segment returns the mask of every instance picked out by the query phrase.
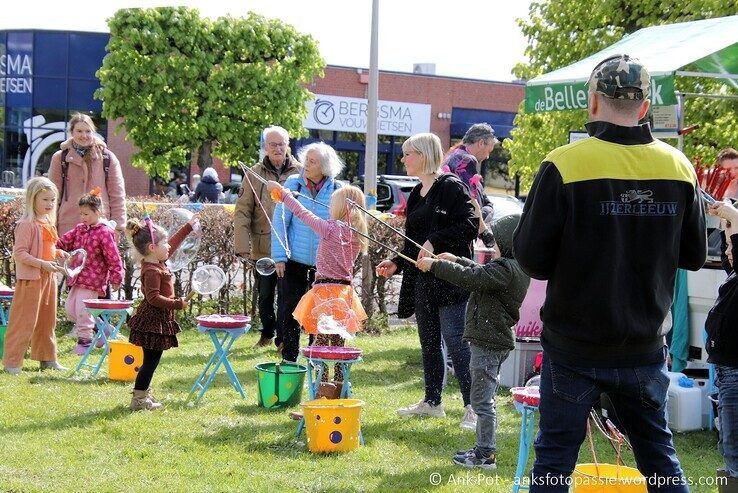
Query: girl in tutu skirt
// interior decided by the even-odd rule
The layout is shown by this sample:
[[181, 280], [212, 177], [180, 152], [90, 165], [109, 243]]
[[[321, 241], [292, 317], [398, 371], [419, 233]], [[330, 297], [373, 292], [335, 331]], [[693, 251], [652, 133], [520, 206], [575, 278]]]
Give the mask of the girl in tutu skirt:
[[126, 236], [133, 247], [131, 250], [134, 260], [141, 260], [141, 281], [144, 298], [139, 305], [136, 312], [127, 323], [130, 329], [129, 342], [143, 348], [143, 363], [136, 378], [130, 408], [134, 410], [153, 410], [161, 407], [161, 403], [154, 399], [149, 386], [164, 350], [178, 346], [176, 334], [181, 331], [175, 319], [175, 310], [187, 307], [187, 300], [183, 298], [174, 298], [173, 275], [165, 263], [169, 256], [174, 253], [181, 243], [193, 230], [199, 233], [199, 223], [196, 216], [183, 226], [169, 239], [167, 233], [160, 227], [153, 224], [147, 215], [144, 220], [132, 219], [126, 223]]
[[[323, 333], [343, 329], [352, 334], [360, 330], [367, 316], [351, 284], [353, 276], [353, 264], [360, 253], [365, 253], [367, 249], [366, 239], [354, 232], [351, 227], [367, 235], [367, 223], [362, 213], [356, 208], [349, 207], [346, 198], [363, 207], [365, 206], [364, 194], [355, 186], [345, 186], [338, 189], [331, 195], [329, 220], [321, 219], [303, 207], [301, 203], [292, 196], [292, 192], [274, 181], [269, 181], [267, 186], [274, 200], [283, 202], [302, 222], [315, 231], [320, 239], [316, 257], [316, 271], [314, 285], [302, 298], [292, 314], [308, 334], [316, 334], [315, 345], [326, 346], [343, 346], [345, 341], [341, 336], [335, 333]], [[342, 376], [337, 365], [334, 380], [342, 382]], [[327, 381], [327, 372], [323, 372], [323, 379]]]

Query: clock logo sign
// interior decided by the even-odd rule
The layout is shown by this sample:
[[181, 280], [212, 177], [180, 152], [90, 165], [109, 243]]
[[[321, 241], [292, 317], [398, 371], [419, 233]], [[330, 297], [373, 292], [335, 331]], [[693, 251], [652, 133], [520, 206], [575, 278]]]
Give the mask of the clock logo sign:
[[321, 124], [326, 125], [332, 123], [335, 117], [335, 112], [333, 102], [326, 100], [317, 99], [315, 105], [313, 112], [313, 116], [316, 121]]

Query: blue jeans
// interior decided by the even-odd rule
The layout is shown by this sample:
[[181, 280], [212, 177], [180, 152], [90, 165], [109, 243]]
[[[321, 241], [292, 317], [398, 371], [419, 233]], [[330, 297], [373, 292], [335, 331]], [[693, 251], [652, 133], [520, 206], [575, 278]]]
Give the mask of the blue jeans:
[[621, 430], [632, 443], [637, 468], [647, 479], [649, 492], [689, 492], [673, 444], [672, 435], [667, 425], [666, 400], [669, 381], [665, 365], [661, 363], [629, 368], [591, 368], [575, 367], [551, 362], [544, 351], [540, 388], [540, 430], [535, 443], [536, 456], [531, 479], [531, 492], [568, 492], [567, 482], [576, 464], [578, 453], [586, 435], [586, 424], [591, 408], [599, 401], [601, 393], [607, 392], [615, 409]]
[[470, 403], [470, 391], [471, 379], [469, 369], [470, 354], [469, 343], [462, 340], [464, 328], [466, 302], [439, 307], [437, 294], [424, 289], [419, 288], [416, 294], [415, 311], [420, 341], [424, 373], [425, 389], [425, 401], [433, 405], [441, 404], [442, 387], [445, 368], [442, 349], [441, 337], [443, 337], [452, 360], [455, 374], [459, 384], [463, 400], [465, 406]]
[[499, 385], [499, 376], [500, 368], [510, 351], [494, 351], [470, 343], [471, 355], [470, 363], [471, 381], [471, 389], [470, 393], [472, 408], [478, 416], [476, 431], [476, 447], [486, 455], [496, 451], [496, 430], [497, 424], [495, 402], [495, 398]]
[[719, 449], [724, 458], [726, 471], [731, 477], [738, 477], [738, 367], [715, 365], [715, 382], [718, 388], [718, 414], [720, 421], [720, 432]]

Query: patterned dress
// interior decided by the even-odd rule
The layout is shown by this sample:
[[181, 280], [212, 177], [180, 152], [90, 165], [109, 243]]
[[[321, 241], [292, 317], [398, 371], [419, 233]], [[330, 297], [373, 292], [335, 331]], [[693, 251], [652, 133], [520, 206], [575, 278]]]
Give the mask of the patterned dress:
[[[164, 262], [155, 263], [143, 261], [141, 265], [141, 279], [144, 298], [138, 307], [136, 313], [129, 319], [128, 324], [130, 331], [129, 341], [145, 349], [162, 351], [178, 346], [176, 334], [181, 330], [175, 319], [175, 310], [185, 307], [185, 298], [174, 298], [174, 286], [173, 275]], [[185, 224], [170, 240], [169, 256], [173, 253], [192, 230], [190, 224]]]

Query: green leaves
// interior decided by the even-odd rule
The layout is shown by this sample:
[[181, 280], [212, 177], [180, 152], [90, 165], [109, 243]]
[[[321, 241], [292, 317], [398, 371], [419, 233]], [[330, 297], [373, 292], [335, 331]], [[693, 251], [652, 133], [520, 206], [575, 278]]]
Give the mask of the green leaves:
[[150, 9], [120, 9], [109, 21], [111, 36], [106, 57], [98, 74], [102, 86], [95, 95], [103, 101], [103, 115], [107, 118], [123, 118], [128, 137], [141, 151], [132, 158], [133, 165], [146, 170], [149, 175], [166, 175], [171, 166], [185, 164], [187, 152], [194, 151], [207, 141], [215, 143], [213, 154], [227, 163], [255, 160], [258, 155], [261, 129], [273, 123], [282, 126], [295, 135], [301, 135], [306, 101], [312, 96], [302, 85], [323, 74], [324, 63], [314, 40], [280, 21], [250, 13], [247, 18], [222, 17], [213, 21], [201, 18], [197, 10], [183, 7], [165, 7]]
[[[572, 2], [568, 0], [542, 0], [531, 3], [528, 19], [518, 19], [518, 23], [529, 42], [526, 54], [530, 60], [528, 64], [518, 64], [513, 71], [517, 78], [528, 79], [582, 59], [610, 45], [627, 34], [648, 26], [726, 16], [736, 14], [733, 1], [719, 0], [685, 1], [667, 0], [604, 0], [600, 2]], [[541, 162], [549, 151], [568, 142], [568, 131], [583, 131], [586, 120], [586, 111], [566, 111], [531, 115], [525, 113], [521, 104], [511, 139], [505, 140], [504, 147], [511, 152], [510, 173], [520, 173], [523, 186], [529, 185]], [[684, 151], [690, 158], [712, 163], [718, 151], [738, 141], [738, 102], [689, 97], [685, 106], [685, 125], [700, 123], [701, 129], [686, 137]], [[676, 89], [685, 92], [695, 92], [737, 94], [736, 87], [724, 85], [724, 81], [676, 77]]]

